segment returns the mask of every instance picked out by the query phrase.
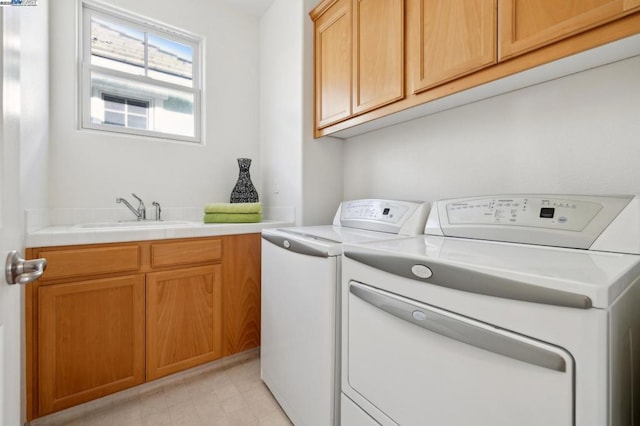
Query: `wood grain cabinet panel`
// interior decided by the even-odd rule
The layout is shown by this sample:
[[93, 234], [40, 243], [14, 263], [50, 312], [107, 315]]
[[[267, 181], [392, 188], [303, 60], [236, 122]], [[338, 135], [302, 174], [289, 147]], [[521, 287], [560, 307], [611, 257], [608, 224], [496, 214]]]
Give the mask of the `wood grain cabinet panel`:
[[255, 348], [260, 345], [260, 329], [261, 271], [261, 234], [247, 234], [226, 237], [225, 244], [224, 279], [224, 338], [225, 356]]
[[404, 98], [404, 0], [325, 0], [310, 13], [315, 25], [315, 102], [316, 130]]
[[152, 267], [161, 267], [181, 265], [217, 261], [221, 259], [222, 255], [222, 239], [200, 239], [199, 240], [168, 242], [155, 243], [151, 245], [151, 263]]
[[151, 380], [222, 357], [221, 335], [222, 331], [222, 265], [207, 266], [151, 273], [147, 274], [146, 301], [146, 362], [147, 380]]
[[27, 389], [27, 421], [32, 419], [226, 356], [258, 347], [260, 343], [260, 289], [261, 233], [215, 237], [61, 247], [27, 248], [27, 258], [48, 257], [48, 265], [44, 279], [27, 285], [25, 290]]
[[404, 98], [404, 0], [355, 0], [353, 14], [354, 67], [353, 84], [353, 106], [352, 110], [354, 114], [365, 112], [400, 99]]
[[38, 356], [39, 362], [39, 414], [43, 415], [109, 394], [144, 382], [144, 274], [139, 274], [121, 277], [82, 281], [74, 283], [38, 287], [39, 303], [38, 310], [39, 326]]
[[490, 66], [496, 63], [496, 0], [408, 0], [408, 56], [407, 60], [410, 83], [410, 91], [414, 94]]
[[352, 11], [351, 0], [339, 0], [326, 12], [319, 17], [315, 24], [315, 79], [316, 105], [315, 110], [317, 127], [324, 127], [351, 116], [352, 40]]
[[45, 281], [63, 278], [80, 277], [93, 275], [131, 272], [138, 271], [141, 267], [141, 253], [139, 245], [133, 243], [132, 245], [81, 247], [70, 249], [47, 249], [38, 251], [37, 256], [46, 258], [49, 262], [41, 280]]
[[616, 19], [640, 9], [640, 0], [499, 0], [499, 60], [504, 60], [565, 38]]

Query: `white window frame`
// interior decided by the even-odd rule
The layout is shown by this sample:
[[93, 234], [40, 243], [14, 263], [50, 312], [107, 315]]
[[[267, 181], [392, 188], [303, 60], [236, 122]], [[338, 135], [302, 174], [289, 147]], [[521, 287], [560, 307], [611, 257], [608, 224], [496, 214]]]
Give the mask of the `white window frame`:
[[[142, 136], [204, 144], [203, 113], [204, 109], [203, 100], [203, 55], [204, 41], [201, 37], [150, 19], [92, 1], [80, 0], [80, 23], [79, 57], [80, 79], [79, 102], [79, 118], [80, 128], [133, 135]], [[194, 136], [192, 137], [150, 130], [132, 128], [96, 123], [91, 123], [91, 75], [93, 71], [110, 77], [181, 92], [193, 95]], [[146, 76], [136, 75], [91, 64], [91, 20], [94, 16], [101, 19], [154, 35], [188, 46], [193, 49], [192, 87], [185, 86], [151, 78]], [[153, 122], [154, 106], [158, 103], [151, 99], [149, 106], [149, 125]], [[130, 97], [123, 94], [113, 93], [100, 89], [101, 93]]]

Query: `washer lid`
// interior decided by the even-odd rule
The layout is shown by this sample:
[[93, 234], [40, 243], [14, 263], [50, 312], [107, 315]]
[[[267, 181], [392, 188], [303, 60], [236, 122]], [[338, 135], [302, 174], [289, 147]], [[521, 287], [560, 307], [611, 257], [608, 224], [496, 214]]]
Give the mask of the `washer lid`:
[[579, 308], [607, 308], [640, 274], [640, 256], [636, 255], [589, 251], [530, 245], [432, 236], [422, 236], [409, 238], [358, 244], [345, 244], [343, 248], [346, 257], [391, 273], [427, 283], [462, 291], [540, 303]]
[[[342, 255], [342, 243], [357, 243], [387, 239], [395, 239], [403, 237], [393, 233], [372, 231], [331, 225], [322, 226], [293, 227], [283, 228], [267, 228], [262, 231], [263, 238], [273, 242], [277, 240], [277, 245], [281, 245], [285, 248], [291, 249], [291, 243], [293, 243], [293, 251], [298, 251], [302, 253], [307, 247], [306, 254], [318, 253], [315, 255], [334, 256]], [[285, 241], [290, 242], [290, 247], [285, 247]]]

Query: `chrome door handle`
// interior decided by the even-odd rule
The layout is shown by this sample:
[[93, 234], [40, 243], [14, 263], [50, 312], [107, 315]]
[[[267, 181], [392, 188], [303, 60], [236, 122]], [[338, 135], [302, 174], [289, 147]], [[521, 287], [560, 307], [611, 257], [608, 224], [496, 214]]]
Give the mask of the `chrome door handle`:
[[17, 251], [14, 250], [9, 253], [6, 260], [5, 273], [6, 280], [8, 284], [28, 284], [40, 278], [46, 268], [47, 260], [43, 258], [31, 260], [26, 260], [20, 257]]

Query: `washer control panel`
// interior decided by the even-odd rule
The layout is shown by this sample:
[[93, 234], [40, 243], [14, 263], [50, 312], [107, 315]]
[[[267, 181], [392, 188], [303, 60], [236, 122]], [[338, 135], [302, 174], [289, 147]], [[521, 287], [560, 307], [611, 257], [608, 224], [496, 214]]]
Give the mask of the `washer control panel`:
[[602, 208], [602, 204], [572, 199], [527, 197], [519, 198], [504, 198], [496, 197], [452, 202], [445, 205], [449, 224], [455, 225], [468, 224], [503, 225], [535, 227], [580, 231], [597, 215]]
[[372, 231], [386, 232], [401, 235], [418, 235], [423, 233], [430, 208], [430, 204], [425, 202], [416, 202], [396, 200], [372, 199], [359, 199], [361, 200], [342, 201], [334, 218], [333, 225]]
[[347, 201], [342, 204], [341, 217], [342, 220], [355, 220], [362, 219], [397, 224], [410, 210], [410, 204], [401, 202], [380, 200], [357, 200], [353, 201]]

